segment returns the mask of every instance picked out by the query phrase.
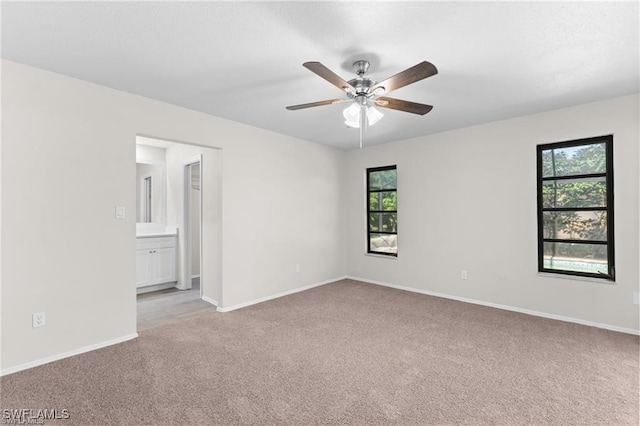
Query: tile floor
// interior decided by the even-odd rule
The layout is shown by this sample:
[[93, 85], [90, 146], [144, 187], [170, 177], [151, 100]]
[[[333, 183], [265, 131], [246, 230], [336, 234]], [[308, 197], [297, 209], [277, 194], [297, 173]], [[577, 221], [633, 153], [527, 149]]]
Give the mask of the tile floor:
[[179, 290], [174, 288], [141, 294], [137, 295], [137, 329], [140, 331], [181, 318], [187, 317], [193, 315], [206, 309], [215, 309], [215, 306], [200, 299], [200, 287], [199, 278], [194, 278], [192, 282], [192, 289], [188, 290]]

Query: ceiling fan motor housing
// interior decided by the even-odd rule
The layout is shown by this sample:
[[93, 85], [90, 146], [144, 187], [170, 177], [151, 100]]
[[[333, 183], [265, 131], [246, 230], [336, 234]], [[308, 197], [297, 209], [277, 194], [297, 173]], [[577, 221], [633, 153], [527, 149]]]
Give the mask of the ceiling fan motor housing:
[[350, 97], [365, 96], [370, 96], [374, 94], [369, 92], [369, 89], [377, 83], [376, 81], [365, 77], [358, 77], [347, 82], [355, 89], [355, 93], [346, 92]]
[[358, 60], [353, 63], [353, 67], [358, 76], [348, 82], [355, 90], [355, 92], [347, 91], [348, 96], [352, 98], [365, 97], [370, 97], [374, 94], [369, 92], [369, 89], [374, 86], [378, 82], [363, 75], [368, 71], [370, 65], [368, 61], [362, 60]]

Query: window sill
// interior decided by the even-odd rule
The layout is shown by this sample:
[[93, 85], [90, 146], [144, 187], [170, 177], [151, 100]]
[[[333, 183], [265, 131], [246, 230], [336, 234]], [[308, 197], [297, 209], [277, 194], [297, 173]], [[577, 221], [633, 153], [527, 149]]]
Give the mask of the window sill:
[[597, 278], [578, 276], [575, 275], [557, 274], [545, 272], [536, 272], [539, 277], [560, 279], [580, 281], [597, 283], [611, 285], [615, 285], [615, 282], [605, 278]]
[[364, 253], [365, 256], [373, 257], [378, 258], [390, 259], [397, 260], [397, 256], [392, 256], [379, 254], [371, 253]]

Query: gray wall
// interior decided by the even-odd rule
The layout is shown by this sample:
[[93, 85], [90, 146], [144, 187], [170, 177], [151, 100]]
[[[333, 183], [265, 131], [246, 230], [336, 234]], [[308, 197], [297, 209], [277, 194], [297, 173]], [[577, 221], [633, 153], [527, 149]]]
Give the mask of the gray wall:
[[[229, 286], [222, 289], [224, 307], [228, 307], [346, 275], [346, 265], [341, 237], [344, 233], [343, 186], [344, 152], [337, 150], [8, 61], [2, 61], [2, 235], [1, 366], [3, 373], [136, 336], [135, 258], [136, 166], [136, 134], [220, 148], [222, 242], [222, 281]], [[31, 314], [43, 311], [48, 315], [46, 327], [31, 328]], [[114, 206], [126, 206], [127, 219], [114, 219]], [[334, 209], [318, 208], [318, 200]], [[295, 264], [302, 264], [301, 273], [295, 273]], [[278, 209], [259, 207], [277, 205]]]
[[[632, 304], [633, 291], [638, 291], [639, 257], [638, 95], [625, 97], [348, 152], [337, 150], [3, 60], [2, 79], [1, 226], [2, 329], [1, 367], [4, 373], [136, 336], [135, 257], [135, 134], [216, 147], [213, 160], [219, 185], [221, 235], [216, 236], [221, 256], [207, 257], [202, 266], [220, 271], [219, 286], [212, 285], [205, 295], [230, 308], [255, 300], [348, 275], [386, 283], [596, 323], [633, 331], [638, 329], [638, 306]], [[600, 135], [614, 133], [617, 282], [613, 284], [539, 276], [536, 271], [535, 144]], [[389, 164], [398, 164], [399, 198], [399, 258], [394, 260], [365, 256], [364, 168]], [[31, 313], [46, 311], [47, 327], [31, 328]], [[114, 219], [114, 206], [126, 206], [127, 219]], [[459, 280], [461, 269], [469, 270], [469, 280]]]
[[[633, 305], [633, 293], [638, 291], [638, 223], [639, 167], [638, 94], [554, 111], [547, 112], [349, 152], [347, 170], [348, 229], [347, 240], [348, 275], [410, 288], [615, 327], [627, 331], [638, 331], [638, 305]], [[615, 231], [617, 278], [615, 284], [601, 279], [597, 282], [537, 275], [536, 144], [599, 136], [614, 133]], [[398, 164], [398, 259], [365, 256], [365, 168]], [[468, 270], [468, 280], [461, 280], [461, 270]]]

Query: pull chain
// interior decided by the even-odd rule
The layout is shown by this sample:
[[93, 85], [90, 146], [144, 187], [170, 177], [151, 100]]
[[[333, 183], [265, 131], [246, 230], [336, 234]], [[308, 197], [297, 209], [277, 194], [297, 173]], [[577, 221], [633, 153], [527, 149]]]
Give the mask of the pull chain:
[[366, 119], [366, 107], [365, 105], [361, 105], [360, 118], [360, 127], [359, 125], [360, 133], [360, 142], [360, 146], [361, 150], [363, 146], [363, 135], [366, 129], [365, 128], [367, 120]]

